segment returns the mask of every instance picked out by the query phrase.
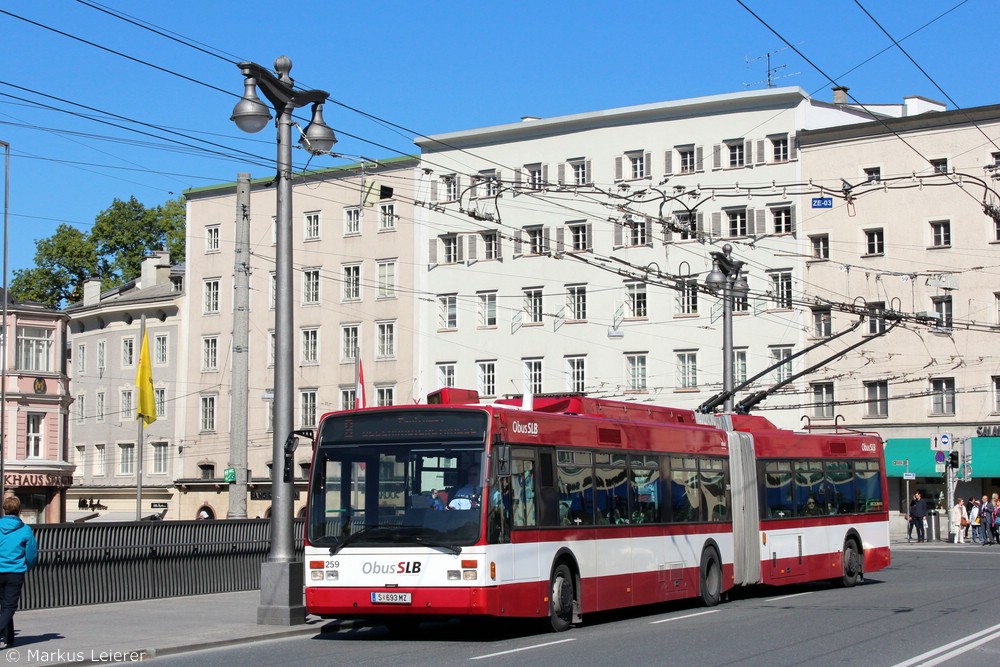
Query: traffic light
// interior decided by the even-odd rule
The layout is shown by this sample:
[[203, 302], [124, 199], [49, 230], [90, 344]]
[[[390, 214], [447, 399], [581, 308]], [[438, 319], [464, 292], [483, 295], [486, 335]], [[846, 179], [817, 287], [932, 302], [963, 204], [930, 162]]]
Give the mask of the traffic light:
[[949, 466], [953, 469], [957, 469], [959, 466], [959, 453], [956, 451], [951, 451], [949, 454]]

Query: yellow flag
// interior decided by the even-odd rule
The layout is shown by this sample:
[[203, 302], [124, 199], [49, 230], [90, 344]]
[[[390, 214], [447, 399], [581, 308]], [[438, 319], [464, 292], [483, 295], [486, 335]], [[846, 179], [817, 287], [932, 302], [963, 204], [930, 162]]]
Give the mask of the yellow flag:
[[142, 418], [147, 426], [156, 421], [157, 417], [148, 344], [148, 334], [144, 332], [140, 353], [136, 377], [136, 385], [138, 389], [138, 403], [137, 418]]

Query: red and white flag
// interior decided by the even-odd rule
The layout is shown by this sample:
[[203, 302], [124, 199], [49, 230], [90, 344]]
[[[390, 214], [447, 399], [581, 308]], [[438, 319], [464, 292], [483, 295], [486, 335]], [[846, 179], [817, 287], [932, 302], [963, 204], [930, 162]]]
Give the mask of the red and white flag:
[[357, 372], [356, 397], [356, 409], [366, 408], [366, 400], [363, 366], [359, 355], [357, 358]]

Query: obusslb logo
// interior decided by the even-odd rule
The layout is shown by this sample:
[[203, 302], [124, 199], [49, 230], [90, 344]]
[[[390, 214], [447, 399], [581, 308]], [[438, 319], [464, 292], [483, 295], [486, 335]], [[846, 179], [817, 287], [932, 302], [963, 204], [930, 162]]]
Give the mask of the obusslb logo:
[[401, 561], [397, 563], [364, 562], [362, 570], [364, 574], [417, 574], [421, 572], [422, 565], [420, 561]]
[[517, 434], [538, 435], [539, 429], [537, 423], [533, 422], [523, 423], [516, 420], [512, 422], [512, 431]]

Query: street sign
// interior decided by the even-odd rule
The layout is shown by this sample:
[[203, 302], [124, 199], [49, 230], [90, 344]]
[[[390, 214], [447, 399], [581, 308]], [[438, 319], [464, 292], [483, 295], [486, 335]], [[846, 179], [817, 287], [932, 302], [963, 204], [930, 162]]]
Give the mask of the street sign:
[[944, 473], [945, 471], [945, 464], [943, 463], [936, 463], [935, 466], [935, 472], [938, 473]]
[[909, 460], [893, 460], [891, 465], [898, 466], [903, 466], [907, 465], [908, 461]]
[[940, 448], [943, 450], [950, 451], [952, 442], [951, 434], [947, 433], [942, 433], [939, 437]]
[[812, 208], [826, 208], [833, 209], [833, 201], [832, 197], [816, 197], [811, 199]]
[[946, 459], [946, 455], [944, 451], [937, 451], [934, 456], [936, 463], [944, 463]]
[[911, 472], [905, 472], [903, 475], [903, 479], [906, 480], [915, 480], [916, 478], [916, 474]]

